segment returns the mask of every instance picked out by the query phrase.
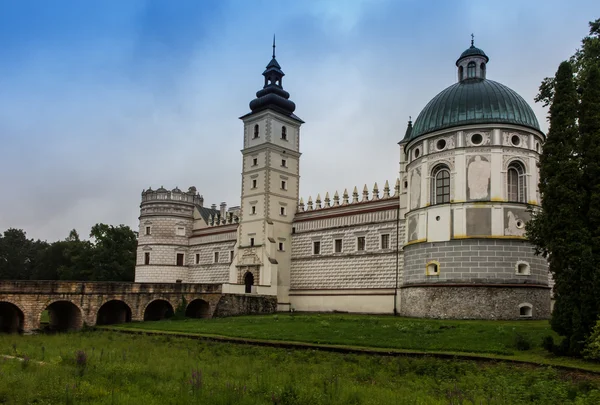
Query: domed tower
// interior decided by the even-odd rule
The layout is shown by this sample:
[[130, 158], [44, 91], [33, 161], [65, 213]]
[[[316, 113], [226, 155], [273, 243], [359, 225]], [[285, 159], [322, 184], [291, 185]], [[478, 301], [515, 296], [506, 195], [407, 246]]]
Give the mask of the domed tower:
[[142, 192], [142, 199], [140, 207], [138, 247], [135, 274], [135, 282], [188, 282], [188, 265], [192, 260], [188, 257], [189, 237], [192, 233], [195, 207], [203, 207], [203, 198], [196, 191], [196, 187], [190, 187], [186, 193], [177, 188], [169, 191], [161, 186], [158, 190], [147, 189]]
[[497, 82], [487, 79], [488, 56], [471, 41], [471, 45], [456, 61], [458, 82], [443, 90], [428, 103], [408, 129], [401, 145], [400, 173], [404, 183], [406, 197], [400, 208], [406, 219], [406, 243], [404, 247], [404, 267], [401, 294], [401, 315], [424, 317], [497, 319], [548, 318], [550, 314], [550, 294], [547, 264], [544, 258], [535, 255], [532, 247], [525, 238], [525, 224], [531, 218], [527, 207], [539, 205], [537, 165], [544, 137], [532, 109], [516, 92]]

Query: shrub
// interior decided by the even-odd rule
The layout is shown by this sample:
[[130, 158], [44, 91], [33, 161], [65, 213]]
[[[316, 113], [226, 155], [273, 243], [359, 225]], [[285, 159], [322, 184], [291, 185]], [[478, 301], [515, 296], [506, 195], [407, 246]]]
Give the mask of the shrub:
[[514, 338], [514, 346], [517, 350], [521, 351], [525, 351], [530, 349], [531, 347], [531, 343], [528, 338], [519, 333], [515, 333]]
[[173, 320], [181, 320], [186, 318], [187, 301], [183, 295], [182, 294], [182, 298], [180, 302], [176, 308], [174, 313], [172, 317]]
[[583, 355], [585, 359], [599, 361], [600, 359], [600, 320], [596, 322], [596, 323], [590, 335], [587, 340], [583, 351]]
[[546, 335], [542, 340], [542, 348], [543, 348], [549, 352], [554, 352], [554, 346], [555, 348], [553, 336], [549, 335]]

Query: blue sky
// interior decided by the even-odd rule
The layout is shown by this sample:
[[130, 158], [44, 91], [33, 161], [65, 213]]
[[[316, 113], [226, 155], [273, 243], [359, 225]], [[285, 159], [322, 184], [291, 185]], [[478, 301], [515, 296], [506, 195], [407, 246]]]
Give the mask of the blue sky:
[[306, 121], [302, 131], [301, 194], [304, 198], [337, 190], [396, 181], [399, 155], [396, 143], [403, 137], [409, 115], [416, 116], [429, 100], [456, 80], [454, 61], [468, 45], [472, 31], [476, 42], [490, 57], [488, 77], [511, 87], [531, 103], [544, 130], [546, 110], [532, 102], [542, 78], [553, 75], [559, 63], [573, 53], [588, 30], [587, 22], [599, 17], [597, 1], [433, 1], [351, 0], [297, 1], [221, 0], [217, 1], [161, 0], [50, 1], [0, 0], [0, 183], [5, 195], [0, 201], [0, 231], [10, 227], [24, 228], [30, 237], [52, 240], [63, 239], [73, 227], [85, 236], [96, 222], [131, 225], [136, 230], [142, 188], [196, 186], [208, 203], [239, 205], [242, 137], [242, 123], [236, 118], [248, 112], [248, 103], [262, 84], [262, 71], [270, 59], [272, 34], [277, 34], [277, 58], [286, 74], [283, 85], [297, 105], [297, 114]]

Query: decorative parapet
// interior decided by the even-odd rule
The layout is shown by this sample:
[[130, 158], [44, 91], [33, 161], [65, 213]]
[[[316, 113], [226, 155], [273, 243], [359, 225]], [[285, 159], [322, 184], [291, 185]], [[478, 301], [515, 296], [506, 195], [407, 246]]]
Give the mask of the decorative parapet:
[[215, 214], [210, 214], [208, 221], [208, 227], [215, 227], [234, 224], [239, 224], [239, 217], [232, 212], [228, 212], [223, 215], [219, 214], [213, 215]]
[[333, 195], [333, 205], [327, 191], [325, 195], [324, 204], [322, 206], [322, 201], [319, 193], [316, 198], [314, 206], [312, 196], [309, 195], [306, 206], [303, 197], [299, 199], [297, 213], [330, 209], [336, 207], [356, 205], [386, 200], [398, 199], [400, 194], [400, 180], [397, 178], [394, 189], [394, 194], [391, 196], [389, 182], [386, 180], [383, 190], [383, 196], [380, 196], [380, 191], [377, 183], [374, 184], [372, 194], [369, 196], [369, 189], [365, 183], [362, 193], [362, 199], [359, 200], [359, 195], [358, 188], [355, 186], [352, 193], [352, 201], [350, 201], [350, 197], [347, 189], [344, 189], [341, 204], [339, 194], [337, 189]]
[[170, 191], [161, 186], [159, 189], [153, 191], [151, 187], [142, 191], [141, 195], [142, 199], [142, 203], [146, 202], [159, 201], [180, 202], [203, 206], [204, 199], [203, 196], [198, 193], [196, 187], [193, 186], [189, 188], [187, 192], [183, 192], [177, 187]]

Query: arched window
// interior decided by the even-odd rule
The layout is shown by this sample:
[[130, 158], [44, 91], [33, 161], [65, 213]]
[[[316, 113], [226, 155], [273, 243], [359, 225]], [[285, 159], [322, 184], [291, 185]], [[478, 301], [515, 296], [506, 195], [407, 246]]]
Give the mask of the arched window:
[[464, 70], [463, 66], [460, 66], [459, 69], [459, 80], [463, 80], [464, 78]]
[[507, 200], [513, 202], [527, 203], [526, 188], [526, 183], [525, 170], [523, 164], [515, 161], [511, 163], [508, 167], [507, 176]]
[[287, 128], [284, 126], [282, 126], [281, 135], [281, 139], [286, 140], [287, 140]]
[[431, 200], [432, 204], [439, 204], [446, 203], [450, 202], [450, 172], [447, 166], [443, 165], [440, 165], [435, 167], [432, 173], [431, 188]]
[[469, 62], [467, 66], [467, 74], [468, 78], [474, 78], [476, 75], [476, 66], [475, 62]]
[[481, 63], [480, 68], [480, 73], [481, 71], [480, 76], [481, 78], [485, 79], [486, 68], [485, 63]]
[[259, 135], [259, 126], [257, 123], [254, 127], [254, 138], [257, 138]]

